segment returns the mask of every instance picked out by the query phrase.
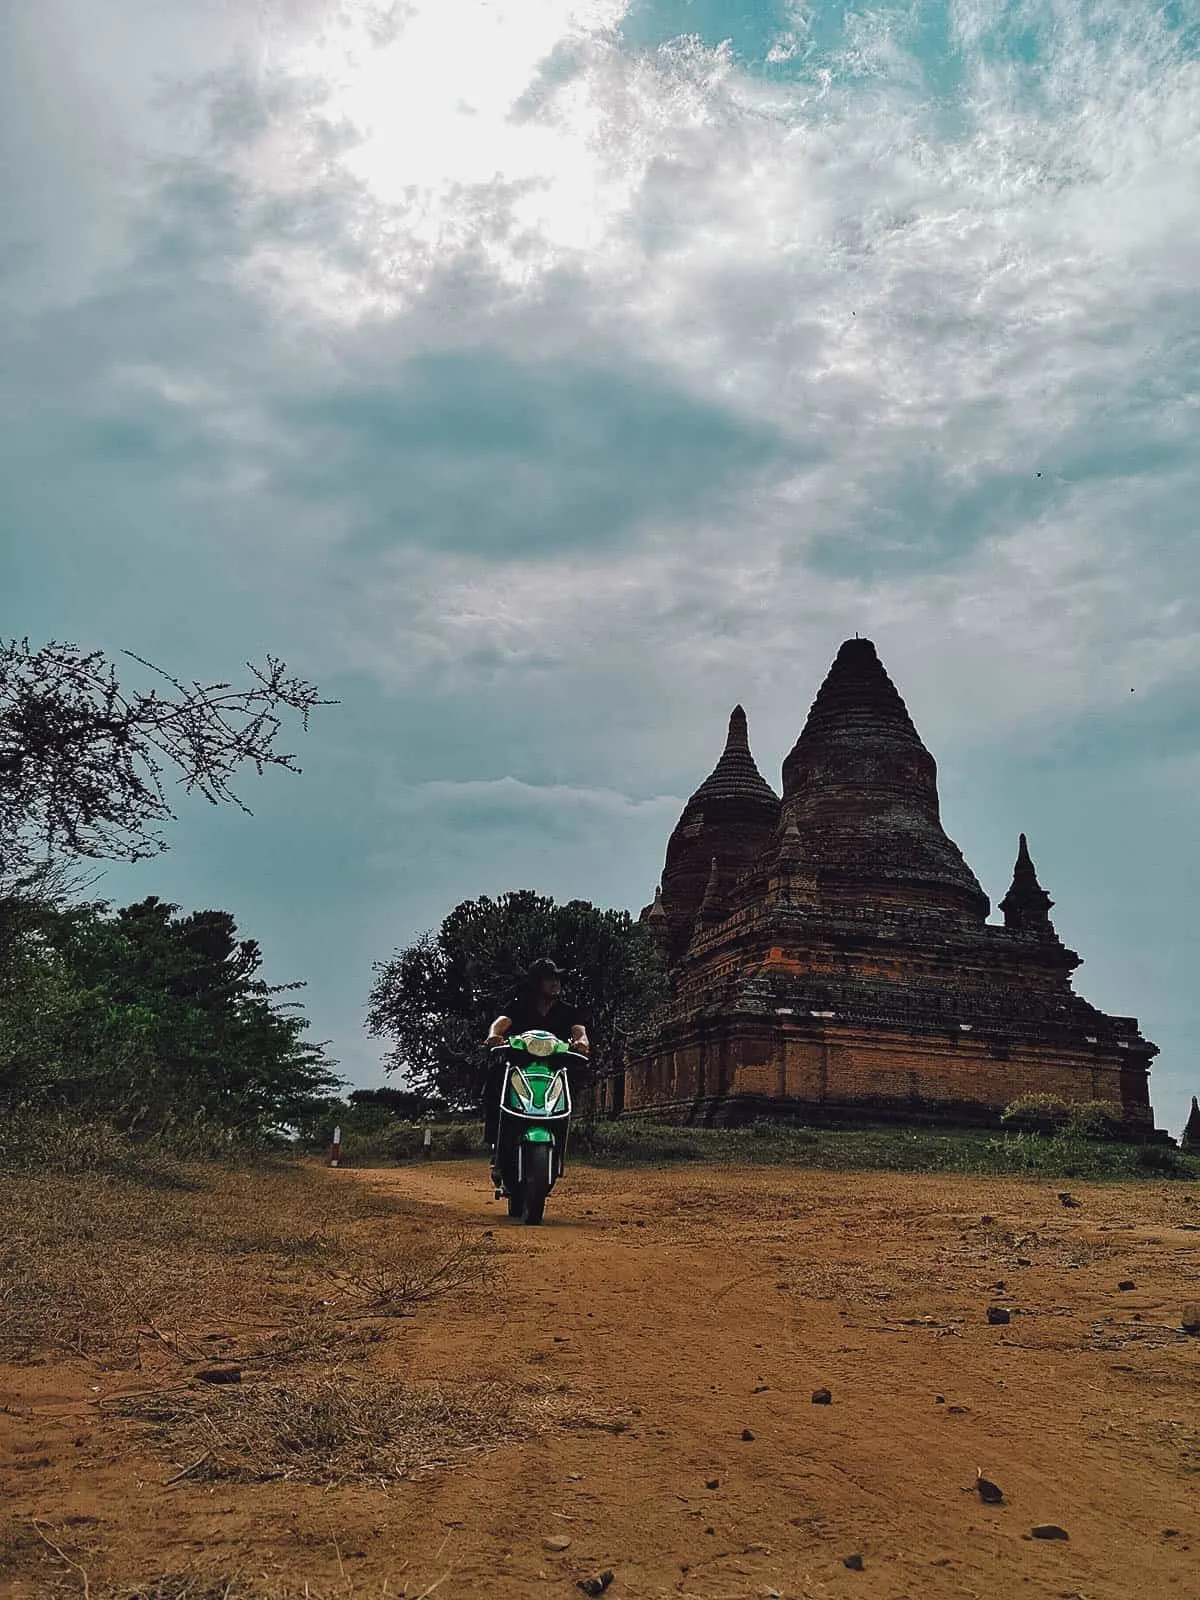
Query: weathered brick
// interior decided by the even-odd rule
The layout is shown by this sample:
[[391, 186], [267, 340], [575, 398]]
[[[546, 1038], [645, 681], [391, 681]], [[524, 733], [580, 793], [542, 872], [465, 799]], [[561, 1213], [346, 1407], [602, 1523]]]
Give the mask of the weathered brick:
[[844, 643], [784, 764], [781, 802], [761, 777], [749, 751], [744, 713], [735, 711], [722, 761], [689, 802], [669, 843], [663, 884], [646, 916], [662, 942], [671, 970], [671, 999], [652, 1030], [630, 1051], [623, 1102], [626, 1109], [690, 1115], [698, 1106], [753, 1104], [987, 1122], [1021, 1094], [1044, 1093], [1072, 1102], [1101, 1099], [1119, 1103], [1131, 1128], [1152, 1129], [1147, 1073], [1157, 1048], [1142, 1037], [1134, 1019], [1105, 1016], [1073, 992], [1071, 975], [1081, 962], [1057, 937], [1023, 834], [1000, 926], [988, 922], [989, 900], [940, 821], [935, 765], [869, 641]]

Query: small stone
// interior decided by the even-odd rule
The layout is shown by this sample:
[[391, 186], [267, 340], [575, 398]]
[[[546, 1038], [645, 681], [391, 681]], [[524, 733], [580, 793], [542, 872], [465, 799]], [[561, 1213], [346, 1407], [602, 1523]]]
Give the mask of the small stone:
[[754, 1442], [755, 1438], [755, 1434], [749, 1429], [747, 1428], [743, 1430], [741, 1437], [744, 1442]]
[[1079, 1208], [1081, 1204], [1069, 1192], [1060, 1192], [1058, 1197], [1062, 1205], [1067, 1208]]
[[1167, 1538], [1175, 1538], [1180, 1536], [1180, 1530], [1172, 1528], [1163, 1529], [1162, 1537]]
[[1016, 1265], [1025, 1268], [1032, 1267], [1032, 1259], [1020, 1257], [1022, 1258], [1017, 1258]]
[[850, 1555], [845, 1558], [843, 1564], [846, 1569], [853, 1571], [864, 1571], [864, 1560], [861, 1554], [856, 1553]]
[[984, 1215], [981, 1219], [982, 1225], [990, 1225], [994, 1222], [994, 1218], [989, 1215]]
[[200, 1370], [196, 1375], [201, 1381], [214, 1384], [239, 1384], [243, 1378], [241, 1368], [235, 1365], [214, 1365]]
[[719, 1479], [714, 1478], [706, 1481], [705, 1487], [709, 1490], [715, 1490], [719, 1489], [720, 1485]]
[[1034, 1539], [1065, 1541], [1069, 1540], [1069, 1534], [1059, 1526], [1051, 1524], [1035, 1525], [1031, 1530], [1031, 1534]]
[[832, 1402], [832, 1392], [827, 1388], [821, 1388], [814, 1391], [811, 1396], [813, 1405], [830, 1405]]
[[953, 1405], [948, 1407], [948, 1413], [952, 1415], [960, 1416], [969, 1414], [969, 1408], [962, 1405]]
[[939, 1394], [935, 1396], [935, 1404], [941, 1405], [947, 1403], [944, 1395]]
[[1192, 1303], [1184, 1306], [1181, 1319], [1181, 1326], [1184, 1332], [1190, 1335], [1200, 1335], [1200, 1303]]
[[1005, 1503], [1003, 1492], [999, 1486], [981, 1475], [977, 1477], [976, 1488], [980, 1498], [984, 1504], [997, 1505]]
[[576, 1586], [585, 1594], [592, 1597], [601, 1596], [609, 1589], [615, 1580], [615, 1574], [609, 1569], [581, 1580]]
[[572, 1482], [583, 1482], [583, 1475], [578, 1473], [571, 1473], [567, 1475], [567, 1481]]
[[997, 1306], [990, 1306], [987, 1311], [987, 1322], [992, 1325], [1008, 1325], [1011, 1321], [1011, 1314], [1008, 1309]]
[[1123, 1292], [1128, 1292], [1136, 1289], [1136, 1284], [1131, 1280], [1124, 1280], [1118, 1283], [1118, 1291]]
[[543, 1540], [543, 1548], [550, 1553], [562, 1553], [569, 1549], [572, 1542], [570, 1538], [565, 1536], [552, 1536]]

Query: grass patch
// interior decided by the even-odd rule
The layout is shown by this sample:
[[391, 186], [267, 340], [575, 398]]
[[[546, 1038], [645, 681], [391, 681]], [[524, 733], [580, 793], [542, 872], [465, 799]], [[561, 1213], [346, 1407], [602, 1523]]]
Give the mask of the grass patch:
[[581, 1137], [575, 1153], [602, 1165], [663, 1165], [682, 1160], [734, 1165], [790, 1165], [830, 1171], [866, 1170], [973, 1175], [1125, 1180], [1174, 1178], [1200, 1180], [1200, 1162], [1171, 1147], [1122, 1145], [1066, 1135], [1048, 1137], [1024, 1133], [954, 1132], [896, 1128], [824, 1131], [765, 1121], [744, 1129], [701, 1129], [669, 1128], [633, 1121], [598, 1125], [593, 1134]]
[[[630, 1119], [573, 1127], [570, 1159], [617, 1168], [662, 1167], [688, 1162], [727, 1165], [787, 1165], [834, 1171], [862, 1170], [1127, 1181], [1158, 1179], [1200, 1180], [1200, 1159], [1164, 1145], [1137, 1146], [1099, 1140], [1082, 1131], [1068, 1129], [1050, 1135], [1026, 1131], [953, 1131], [891, 1127], [845, 1130], [813, 1129], [766, 1118], [740, 1129], [691, 1128]], [[396, 1125], [342, 1148], [345, 1160], [366, 1166], [423, 1160], [423, 1128]], [[431, 1153], [433, 1160], [484, 1159], [482, 1128], [474, 1123], [433, 1127]]]
[[24, 1576], [20, 1593], [88, 1600], [361, 1600], [362, 1593], [349, 1578], [330, 1584], [313, 1584], [307, 1581], [277, 1581], [241, 1574], [182, 1572], [160, 1574], [139, 1582], [110, 1582], [96, 1577], [94, 1569], [104, 1552], [83, 1535], [83, 1526], [92, 1519], [71, 1517], [61, 1525], [43, 1519], [13, 1525], [0, 1542], [0, 1579]]
[[[110, 1368], [142, 1367], [154, 1355], [186, 1368], [218, 1356], [273, 1363], [307, 1359], [303, 1352], [347, 1350], [369, 1338], [363, 1319], [404, 1316], [432, 1300], [485, 1284], [493, 1266], [489, 1242], [426, 1225], [411, 1207], [351, 1185], [333, 1185], [319, 1169], [279, 1164], [264, 1171], [184, 1167], [185, 1184], [169, 1189], [152, 1188], [112, 1171], [22, 1172], [6, 1176], [6, 1230], [0, 1241], [0, 1359], [29, 1362], [57, 1352], [94, 1358]], [[391, 1223], [381, 1238], [380, 1217]]]
[[561, 1423], [561, 1407], [503, 1384], [487, 1383], [468, 1390], [415, 1387], [384, 1376], [337, 1373], [285, 1383], [255, 1384], [143, 1396], [121, 1403], [118, 1414], [149, 1424], [151, 1437], [177, 1467], [179, 1475], [195, 1479], [259, 1483], [284, 1479], [318, 1485], [354, 1483], [380, 1486], [454, 1464], [468, 1454], [525, 1440]]

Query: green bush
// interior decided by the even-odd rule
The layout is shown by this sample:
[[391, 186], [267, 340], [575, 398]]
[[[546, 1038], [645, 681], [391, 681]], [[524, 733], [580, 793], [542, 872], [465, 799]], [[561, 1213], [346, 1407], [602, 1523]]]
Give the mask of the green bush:
[[1122, 1108], [1116, 1103], [1103, 1100], [1091, 1100], [1069, 1105], [1066, 1126], [1071, 1133], [1086, 1139], [1107, 1139], [1115, 1136], [1123, 1120]]
[[1001, 1120], [1011, 1127], [1052, 1135], [1065, 1133], [1081, 1139], [1101, 1140], [1115, 1138], [1123, 1121], [1123, 1113], [1120, 1104], [1104, 1100], [1068, 1101], [1050, 1094], [1038, 1093], [1021, 1096], [1006, 1107]]

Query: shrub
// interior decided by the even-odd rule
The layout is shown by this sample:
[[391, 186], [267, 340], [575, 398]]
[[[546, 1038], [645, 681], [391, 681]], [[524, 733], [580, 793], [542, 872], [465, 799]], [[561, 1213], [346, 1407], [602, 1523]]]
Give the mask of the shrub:
[[1066, 1124], [1069, 1132], [1082, 1138], [1101, 1139], [1114, 1137], [1123, 1120], [1121, 1105], [1103, 1100], [1090, 1100], [1068, 1106]]
[[1050, 1134], [1064, 1132], [1081, 1139], [1106, 1139], [1115, 1137], [1124, 1119], [1120, 1104], [1105, 1100], [1067, 1101], [1060, 1097], [1044, 1093], [1032, 1093], [1017, 1098], [1003, 1111], [1002, 1120], [1005, 1124], [1022, 1130]]

